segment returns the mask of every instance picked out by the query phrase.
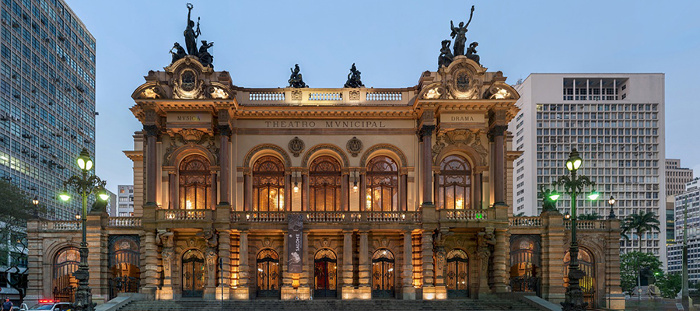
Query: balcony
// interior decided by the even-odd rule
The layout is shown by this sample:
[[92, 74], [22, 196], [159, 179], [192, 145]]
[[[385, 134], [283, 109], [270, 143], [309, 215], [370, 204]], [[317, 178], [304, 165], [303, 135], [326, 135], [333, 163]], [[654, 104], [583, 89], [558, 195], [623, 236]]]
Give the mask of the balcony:
[[140, 228], [141, 226], [141, 218], [139, 217], [109, 217], [108, 222], [108, 227], [127, 228]]
[[305, 223], [336, 223], [340, 224], [347, 223], [419, 223], [421, 219], [420, 212], [393, 211], [379, 212], [341, 211], [335, 212], [313, 211], [307, 211], [303, 212], [231, 212], [231, 223], [287, 223], [287, 214], [302, 214]]
[[197, 210], [189, 209], [160, 209], [156, 211], [156, 220], [161, 221], [212, 221], [212, 210], [208, 209], [195, 209]]

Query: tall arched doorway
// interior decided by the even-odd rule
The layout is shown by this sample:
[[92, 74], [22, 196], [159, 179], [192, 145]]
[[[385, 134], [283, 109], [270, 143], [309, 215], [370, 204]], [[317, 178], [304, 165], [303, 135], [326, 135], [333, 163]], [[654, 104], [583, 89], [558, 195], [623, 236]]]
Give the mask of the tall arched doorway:
[[115, 298], [119, 292], [138, 292], [140, 280], [140, 270], [138, 237], [132, 236], [111, 236], [109, 244], [109, 264], [111, 275], [109, 282], [110, 290], [110, 298]]
[[511, 235], [510, 264], [510, 285], [513, 292], [535, 292], [539, 297], [540, 293], [540, 257], [539, 236], [519, 235]]
[[467, 255], [463, 250], [455, 249], [448, 253], [446, 261], [447, 263], [447, 272], [445, 276], [448, 298], [467, 298], [469, 295], [469, 281], [468, 268], [469, 268]]
[[314, 258], [314, 297], [337, 297], [337, 259], [335, 253], [329, 249], [321, 249], [316, 254]]
[[[587, 309], [595, 309], [596, 305], [596, 299], [595, 284], [596, 280], [595, 269], [595, 262], [594, 258], [589, 251], [583, 248], [579, 248], [578, 259], [579, 269], [584, 272], [585, 276], [579, 280], [579, 284], [584, 296], [584, 301], [588, 303]], [[564, 258], [564, 276], [565, 286], [568, 286], [568, 275], [570, 259], [570, 253], [567, 251]]]
[[256, 260], [257, 272], [257, 297], [262, 298], [280, 298], [280, 276], [281, 276], [279, 264], [279, 258], [277, 252], [271, 249], [263, 249], [258, 255]]
[[65, 302], [73, 302], [75, 290], [77, 287], [77, 281], [73, 275], [73, 274], [78, 268], [80, 255], [78, 249], [74, 247], [71, 247], [60, 250], [56, 255], [53, 266], [53, 292], [54, 300]]
[[182, 258], [182, 297], [202, 297], [206, 275], [206, 270], [204, 264], [204, 257], [201, 251], [192, 249], [185, 252]]
[[394, 298], [394, 272], [395, 262], [393, 253], [387, 249], [379, 249], [373, 254], [372, 261], [372, 298]]

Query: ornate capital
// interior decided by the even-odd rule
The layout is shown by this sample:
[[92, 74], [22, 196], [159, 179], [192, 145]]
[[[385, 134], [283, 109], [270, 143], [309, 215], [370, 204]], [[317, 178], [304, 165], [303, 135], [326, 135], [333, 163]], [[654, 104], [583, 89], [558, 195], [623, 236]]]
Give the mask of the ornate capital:
[[508, 128], [508, 126], [506, 125], [495, 125], [490, 128], [490, 129], [488, 133], [489, 140], [491, 140], [492, 141], [495, 137], [504, 135]]
[[229, 125], [227, 124], [223, 125], [218, 125], [218, 127], [217, 127], [220, 134], [220, 135], [225, 136], [231, 136], [232, 132], [232, 131]]
[[146, 136], [157, 136], [159, 131], [158, 126], [156, 125], [143, 125], [143, 130], [146, 134]]
[[436, 127], [435, 125], [422, 125], [419, 131], [419, 136], [421, 136], [421, 138], [425, 136], [431, 136]]

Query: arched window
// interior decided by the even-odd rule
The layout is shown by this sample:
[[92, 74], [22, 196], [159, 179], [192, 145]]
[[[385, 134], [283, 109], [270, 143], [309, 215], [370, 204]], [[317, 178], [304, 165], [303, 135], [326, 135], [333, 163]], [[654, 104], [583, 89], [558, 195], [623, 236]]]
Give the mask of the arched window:
[[54, 299], [59, 301], [72, 302], [74, 298], [74, 292], [77, 287], [77, 281], [73, 274], [78, 268], [80, 257], [78, 249], [74, 247], [70, 247], [60, 250], [57, 254], [54, 261], [53, 280], [53, 289]]
[[340, 164], [334, 158], [327, 156], [323, 156], [315, 159], [311, 164], [309, 173], [310, 205], [310, 209], [314, 211], [338, 211], [340, 208], [341, 179]]
[[440, 173], [438, 179], [438, 204], [439, 208], [448, 209], [467, 209], [471, 208], [471, 170], [468, 162], [464, 157], [457, 155], [451, 155], [444, 158], [440, 165]]
[[394, 160], [385, 156], [378, 156], [370, 160], [367, 167], [366, 180], [366, 210], [377, 211], [398, 211], [398, 166]]
[[281, 211], [285, 209], [284, 194], [284, 165], [278, 158], [271, 156], [264, 156], [257, 160], [253, 168], [253, 211]]
[[189, 209], [204, 209], [211, 208], [211, 202], [210, 198], [211, 192], [211, 175], [209, 161], [204, 157], [200, 155], [192, 155], [185, 158], [181, 163], [179, 169], [179, 204], [180, 208]]

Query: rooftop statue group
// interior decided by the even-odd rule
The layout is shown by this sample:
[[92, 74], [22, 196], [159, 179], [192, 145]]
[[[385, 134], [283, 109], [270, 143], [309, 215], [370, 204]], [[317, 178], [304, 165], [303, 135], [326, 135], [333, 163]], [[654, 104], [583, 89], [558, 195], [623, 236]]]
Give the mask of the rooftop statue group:
[[455, 27], [453, 21], [450, 22], [451, 26], [451, 36], [454, 40], [454, 54], [450, 49], [451, 40], [443, 40], [439, 58], [438, 59], [438, 67], [449, 66], [455, 56], [463, 55], [472, 60], [478, 63], [480, 62], [480, 58], [477, 54], [476, 47], [478, 46], [478, 42], [471, 42], [465, 51], [467, 28], [472, 20], [474, 10], [474, 6], [472, 6], [469, 19], [466, 25], [461, 21], [457, 27]]
[[197, 50], [197, 45], [196, 40], [201, 34], [199, 22], [199, 17], [196, 25], [196, 29], [194, 28], [195, 24], [193, 20], [191, 20], [191, 12], [193, 8], [193, 4], [189, 3], [187, 5], [188, 11], [187, 22], [187, 26], [184, 32], [186, 51], [179, 43], [175, 42], [173, 48], [169, 51], [172, 55], [172, 61], [173, 63], [187, 55], [197, 56], [199, 59], [201, 64], [206, 67], [209, 66], [213, 68], [213, 56], [209, 53], [208, 49], [212, 47], [214, 43], [203, 40], [201, 41], [202, 45]]
[[[364, 85], [361, 81], [361, 72], [356, 68], [355, 63], [353, 63], [350, 70], [346, 83], [344, 85], [345, 88], [357, 88], [364, 87]], [[288, 87], [295, 88], [306, 88], [309, 86], [303, 81], [299, 66], [300, 65], [296, 64], [294, 68], [290, 68], [291, 72], [291, 75], [288, 81], [289, 85]]]

